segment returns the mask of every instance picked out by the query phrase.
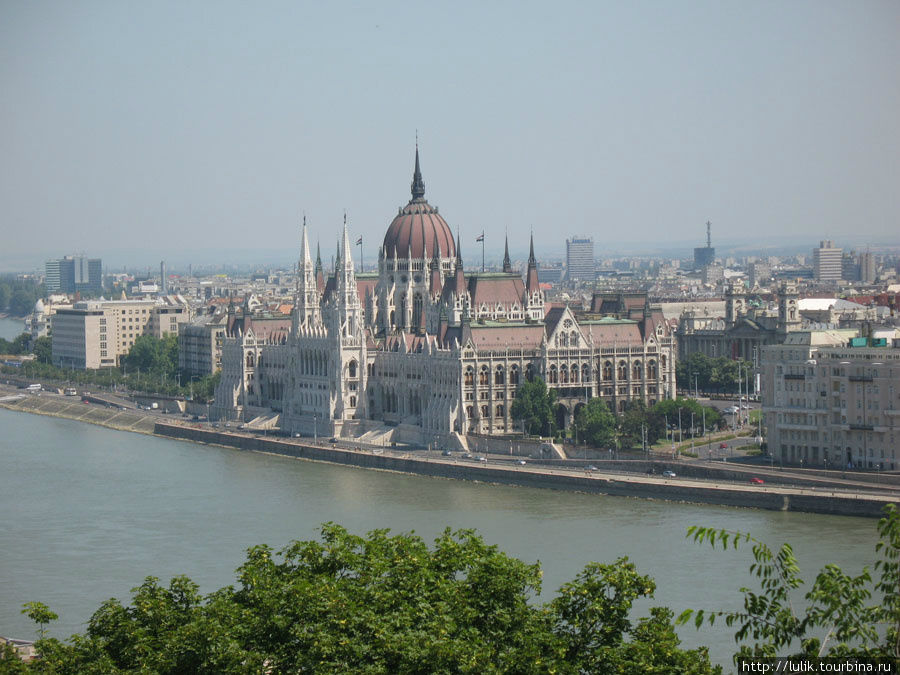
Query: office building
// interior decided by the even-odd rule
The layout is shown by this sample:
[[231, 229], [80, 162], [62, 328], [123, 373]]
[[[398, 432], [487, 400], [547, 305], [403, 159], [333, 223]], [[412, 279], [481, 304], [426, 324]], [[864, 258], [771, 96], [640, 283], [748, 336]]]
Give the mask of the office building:
[[568, 280], [576, 280], [591, 281], [595, 279], [594, 243], [592, 238], [574, 237], [566, 240], [566, 256], [567, 276]]
[[100, 292], [102, 288], [102, 266], [101, 259], [93, 259], [82, 257], [66, 256], [61, 259], [48, 260], [45, 264], [45, 285], [48, 293]]
[[694, 248], [694, 270], [701, 270], [706, 267], [715, 263], [715, 249], [711, 244], [711, 222], [707, 221], [706, 225], [707, 229], [707, 243], [705, 247], [698, 247]]
[[829, 240], [821, 240], [819, 248], [813, 250], [813, 274], [816, 281], [833, 283], [841, 280], [843, 272], [843, 252], [841, 248], [834, 247], [833, 242]]

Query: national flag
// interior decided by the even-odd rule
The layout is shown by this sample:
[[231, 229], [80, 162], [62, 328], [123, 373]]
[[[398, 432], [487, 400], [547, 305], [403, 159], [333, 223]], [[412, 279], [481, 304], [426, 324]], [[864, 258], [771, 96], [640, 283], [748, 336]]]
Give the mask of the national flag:
[[484, 233], [483, 233], [476, 238], [476, 242], [483, 242], [484, 240]]
[[356, 242], [356, 245], [361, 245], [363, 241], [363, 239], [361, 235]]

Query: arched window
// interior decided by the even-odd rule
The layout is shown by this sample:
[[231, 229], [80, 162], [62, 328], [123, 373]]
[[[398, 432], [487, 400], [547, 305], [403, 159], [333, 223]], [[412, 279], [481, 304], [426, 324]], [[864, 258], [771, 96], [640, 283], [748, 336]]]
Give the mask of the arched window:
[[551, 365], [549, 372], [549, 379], [548, 377], [550, 383], [557, 383], [558, 381], [557, 367], [555, 365]]
[[656, 361], [652, 360], [647, 363], [647, 378], [655, 380], [658, 375], [657, 366]]
[[578, 332], [576, 331], [572, 331], [570, 335], [570, 345], [573, 347], [577, 347], [579, 343], [579, 339]]
[[582, 367], [582, 382], [586, 383], [590, 381], [590, 369], [589, 365], [585, 364]]
[[560, 346], [563, 347], [567, 347], [568, 345], [568, 338], [567, 334], [563, 333], [558, 336]]
[[572, 383], [578, 383], [578, 374], [579, 372], [577, 364], [572, 364], [570, 371], [570, 379]]
[[469, 405], [471, 406], [466, 406], [466, 413], [467, 417], [471, 419], [474, 415], [474, 411], [473, 406]]
[[247, 354], [246, 363], [247, 367], [253, 367], [254, 365], [254, 355], [251, 351]]
[[474, 372], [471, 366], [466, 369], [464, 380], [464, 384], [467, 386], [472, 386], [474, 383]]
[[526, 366], [525, 376], [527, 381], [532, 381], [534, 376], [532, 365], [531, 363], [527, 363]]
[[357, 374], [357, 364], [356, 360], [351, 360], [348, 366], [348, 374], [350, 378], [356, 378]]
[[489, 408], [487, 405], [483, 405], [480, 409], [481, 414], [482, 418], [488, 418], [489, 416]]
[[613, 365], [611, 361], [605, 361], [602, 368], [602, 378], [604, 381], [608, 381], [612, 380], [613, 376]]
[[497, 367], [495, 374], [495, 385], [503, 385], [505, 382], [505, 376], [502, 365]]
[[617, 372], [617, 380], [627, 380], [627, 363], [623, 360], [618, 363]]
[[487, 366], [482, 366], [481, 370], [479, 374], [479, 385], [489, 385], [489, 375]]
[[663, 370], [667, 369], [666, 368], [666, 357], [667, 356], [663, 355], [661, 357], [661, 365]]
[[356, 400], [357, 402], [356, 396], [351, 396], [349, 399], [349, 406], [352, 407], [356, 407]]
[[566, 365], [562, 365], [560, 368], [560, 383], [569, 383], [569, 374], [568, 369]]
[[510, 373], [510, 383], [514, 385], [519, 384], [519, 370], [517, 365], [512, 365]]
[[497, 405], [495, 411], [495, 416], [498, 417], [503, 417], [504, 415], [504, 406], [502, 405]]
[[642, 379], [642, 365], [640, 361], [635, 361], [632, 367], [632, 380], [638, 380]]

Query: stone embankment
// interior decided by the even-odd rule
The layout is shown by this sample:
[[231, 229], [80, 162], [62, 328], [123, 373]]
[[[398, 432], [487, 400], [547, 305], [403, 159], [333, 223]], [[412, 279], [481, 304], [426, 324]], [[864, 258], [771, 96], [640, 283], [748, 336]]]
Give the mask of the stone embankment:
[[686, 463], [679, 463], [679, 477], [670, 478], [654, 475], [621, 472], [624, 466], [596, 471], [576, 467], [530, 462], [525, 466], [499, 461], [479, 462], [418, 451], [346, 448], [326, 443], [314, 444], [308, 439], [273, 438], [232, 430], [220, 430], [140, 411], [83, 403], [80, 398], [45, 395], [13, 395], [0, 396], [0, 406], [14, 410], [71, 419], [116, 429], [221, 446], [240, 450], [270, 453], [309, 460], [324, 461], [363, 468], [401, 472], [435, 477], [633, 497], [756, 508], [858, 516], [877, 517], [886, 503], [897, 502], [897, 491], [856, 484], [802, 485], [755, 485], [731, 482], [725, 477], [699, 469], [693, 477], [683, 476]]
[[310, 460], [323, 461], [365, 468], [410, 473], [428, 476], [532, 487], [557, 489], [611, 495], [778, 510], [785, 510], [840, 515], [878, 517], [885, 504], [896, 501], [895, 496], [857, 490], [819, 489], [796, 487], [743, 485], [630, 474], [612, 474], [593, 471], [556, 468], [532, 464], [527, 465], [479, 463], [457, 457], [425, 456], [421, 453], [384, 452], [375, 450], [334, 447], [329, 444], [312, 444], [306, 439], [281, 439], [159, 422], [156, 427], [157, 435], [236, 448], [240, 450], [272, 453]]

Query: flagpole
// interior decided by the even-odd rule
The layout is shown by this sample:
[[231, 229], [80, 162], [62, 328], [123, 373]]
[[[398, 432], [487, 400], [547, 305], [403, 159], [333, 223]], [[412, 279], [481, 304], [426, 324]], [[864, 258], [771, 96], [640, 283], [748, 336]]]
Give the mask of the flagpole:
[[484, 236], [484, 232], [483, 230], [481, 234], [482, 252], [482, 271], [484, 274], [485, 270], [485, 247]]
[[360, 247], [360, 273], [364, 273], [363, 250], [363, 238], [364, 237], [360, 236], [356, 244]]

